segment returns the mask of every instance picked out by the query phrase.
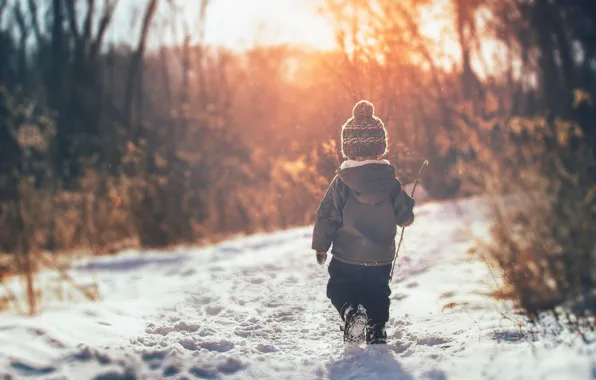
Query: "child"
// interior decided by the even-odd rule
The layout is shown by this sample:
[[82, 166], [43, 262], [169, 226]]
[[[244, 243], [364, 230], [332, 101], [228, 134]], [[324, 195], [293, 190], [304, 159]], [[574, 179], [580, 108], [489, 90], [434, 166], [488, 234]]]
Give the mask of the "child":
[[383, 122], [374, 115], [374, 107], [370, 102], [362, 100], [353, 107], [353, 116], [342, 127], [342, 154], [347, 160], [343, 162], [317, 210], [312, 246], [316, 253], [317, 260], [321, 265], [325, 263], [328, 249], [334, 244], [331, 252], [333, 256], [328, 269], [330, 277], [327, 287], [327, 295], [345, 323], [344, 341], [359, 344], [365, 340], [369, 344], [387, 343], [385, 325], [389, 318], [390, 294], [389, 279], [396, 250], [395, 238], [397, 233], [397, 226], [409, 226], [413, 221], [414, 200], [404, 192], [395, 176], [395, 167], [382, 158], [387, 151], [387, 138]]

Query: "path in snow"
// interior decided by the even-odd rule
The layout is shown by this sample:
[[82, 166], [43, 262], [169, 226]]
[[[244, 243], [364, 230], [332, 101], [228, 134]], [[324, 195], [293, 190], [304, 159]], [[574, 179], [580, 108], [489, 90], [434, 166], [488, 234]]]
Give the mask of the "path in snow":
[[[152, 253], [134, 253], [113, 258], [100, 258], [81, 264], [75, 272], [78, 278], [86, 278], [92, 269], [106, 299], [95, 304], [84, 303], [73, 306], [54, 305], [40, 317], [25, 319], [14, 316], [0, 316], [0, 374], [10, 377], [94, 379], [174, 378], [287, 379], [381, 379], [578, 378], [585, 379], [596, 378], [593, 352], [578, 353], [565, 347], [545, 348], [539, 343], [536, 357], [513, 325], [499, 316], [496, 303], [484, 295], [491, 280], [486, 268], [466, 254], [472, 242], [461, 226], [483, 228], [483, 221], [475, 211], [475, 201], [459, 204], [429, 204], [418, 208], [416, 225], [407, 230], [400, 268], [394, 278], [388, 346], [345, 350], [341, 341], [340, 320], [325, 294], [327, 268], [318, 266], [310, 247], [311, 229], [307, 228], [235, 240], [201, 250], [180, 250], [167, 255]], [[442, 310], [449, 302], [457, 305], [452, 309]]]

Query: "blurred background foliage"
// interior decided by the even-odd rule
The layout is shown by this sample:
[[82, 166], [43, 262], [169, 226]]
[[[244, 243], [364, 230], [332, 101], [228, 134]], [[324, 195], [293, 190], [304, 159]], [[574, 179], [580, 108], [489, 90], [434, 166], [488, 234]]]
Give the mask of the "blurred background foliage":
[[[526, 203], [526, 220], [505, 207], [495, 220], [497, 246], [482, 251], [497, 261], [503, 246], [527, 264], [533, 255], [557, 252], [557, 260], [527, 266], [523, 275], [508, 277], [520, 298], [526, 291], [519, 279], [531, 273], [536, 284], [547, 266], [556, 286], [549, 282], [539, 301], [521, 300], [535, 310], [552, 306], [552, 294], [590, 292], [593, 288], [594, 185], [596, 146], [596, 3], [592, 0], [320, 0], [320, 10], [335, 30], [336, 49], [324, 50], [289, 44], [269, 45], [256, 43], [243, 51], [205, 44], [204, 31], [211, 1], [200, 0], [192, 26], [187, 20], [183, 0], [144, 0], [131, 21], [139, 32], [133, 39], [117, 41], [109, 37], [117, 14], [131, 3], [115, 0], [0, 0], [0, 250], [15, 258], [2, 265], [5, 271], [34, 268], [33, 253], [60, 253], [89, 248], [93, 254], [116, 252], [124, 247], [163, 247], [213, 241], [231, 234], [267, 231], [311, 223], [316, 206], [341, 159], [339, 152], [340, 127], [350, 115], [352, 104], [361, 99], [371, 100], [387, 128], [390, 141], [388, 158], [397, 166], [399, 179], [408, 184], [425, 158], [432, 163], [421, 183], [435, 200], [482, 194], [535, 194], [541, 202]], [[439, 18], [451, 39], [448, 51], [423, 32], [429, 23], [427, 13], [440, 6]], [[515, 225], [535, 240], [524, 245], [509, 231]], [[498, 265], [507, 273], [522, 270], [513, 258]], [[547, 233], [553, 244], [528, 254]], [[175, 28], [177, 40], [166, 43], [159, 37]], [[535, 221], [549, 219], [548, 227]], [[504, 215], [517, 215], [515, 223]]]

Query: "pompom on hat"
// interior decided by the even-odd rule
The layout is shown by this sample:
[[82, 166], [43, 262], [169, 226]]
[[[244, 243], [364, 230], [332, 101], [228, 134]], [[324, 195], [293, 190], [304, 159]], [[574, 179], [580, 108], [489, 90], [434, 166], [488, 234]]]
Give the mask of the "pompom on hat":
[[387, 135], [382, 120], [374, 115], [374, 108], [373, 104], [365, 100], [361, 100], [353, 107], [352, 116], [342, 127], [342, 153], [346, 158], [351, 159], [361, 157], [375, 157], [384, 155], [387, 150]]

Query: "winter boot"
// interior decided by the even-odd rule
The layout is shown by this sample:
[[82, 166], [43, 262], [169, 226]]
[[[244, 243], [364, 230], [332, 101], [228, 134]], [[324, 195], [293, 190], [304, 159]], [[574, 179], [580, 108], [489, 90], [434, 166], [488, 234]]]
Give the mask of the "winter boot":
[[366, 344], [387, 344], [387, 336], [386, 329], [384, 324], [373, 324], [366, 327]]
[[358, 305], [357, 307], [352, 306], [348, 306], [344, 312], [344, 318], [345, 322], [344, 331], [344, 343], [360, 344], [365, 341], [366, 327], [368, 318], [366, 312], [366, 311], [362, 305]]

